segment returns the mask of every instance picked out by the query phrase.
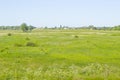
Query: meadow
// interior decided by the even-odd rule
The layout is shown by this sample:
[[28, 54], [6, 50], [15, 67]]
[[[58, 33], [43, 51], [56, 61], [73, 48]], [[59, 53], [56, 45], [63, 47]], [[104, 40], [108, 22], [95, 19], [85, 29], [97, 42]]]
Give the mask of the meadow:
[[11, 30], [7, 31], [0, 31], [0, 80], [120, 80], [120, 31], [114, 31], [84, 30], [36, 30], [38, 29], [34, 30], [30, 33], [24, 33], [21, 31], [15, 31]]

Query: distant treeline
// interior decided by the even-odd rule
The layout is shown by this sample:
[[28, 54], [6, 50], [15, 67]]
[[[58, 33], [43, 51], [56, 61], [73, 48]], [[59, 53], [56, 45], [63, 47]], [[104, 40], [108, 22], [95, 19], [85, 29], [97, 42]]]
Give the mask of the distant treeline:
[[[120, 30], [120, 25], [115, 26], [111, 27], [104, 27], [106, 26], [102, 27], [97, 27], [93, 25], [80, 27], [74, 27], [64, 26], [60, 25], [59, 27], [55, 26], [56, 27], [40, 27], [40, 29], [81, 29], [94, 30]], [[19, 26], [0, 26], [0, 30], [21, 30], [21, 25]], [[29, 25], [31, 26], [28, 26], [26, 25], [27, 28], [31, 30], [32, 29], [36, 28], [36, 27]], [[26, 29], [26, 28], [25, 27], [25, 29]]]
[[[0, 30], [21, 30], [21, 26], [0, 26]], [[33, 29], [37, 27], [35, 27], [30, 25], [31, 26], [26, 26], [30, 29]]]
[[97, 27], [93, 25], [86, 26], [80, 27], [74, 27], [64, 26], [60, 25], [59, 27], [55, 27], [57, 26], [49, 28], [47, 27], [42, 27], [42, 29], [79, 29], [92, 30], [120, 30], [120, 25], [111, 27], [105, 27], [107, 26], [101, 27]]
[[22, 28], [19, 26], [0, 26], [0, 30], [20, 30]]
[[27, 25], [26, 23], [23, 23], [19, 26], [0, 26], [0, 30], [22, 30], [24, 32], [28, 32], [29, 30], [29, 32], [33, 30], [35, 28], [37, 28], [31, 25]]

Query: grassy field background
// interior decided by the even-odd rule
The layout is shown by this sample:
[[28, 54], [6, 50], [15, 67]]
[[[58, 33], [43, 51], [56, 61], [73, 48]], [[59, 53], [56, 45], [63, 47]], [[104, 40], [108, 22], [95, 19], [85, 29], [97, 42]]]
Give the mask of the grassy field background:
[[79, 30], [35, 30], [31, 33], [23, 33], [20, 31], [0, 31], [0, 80], [120, 80], [120, 32], [118, 31], [109, 31]]

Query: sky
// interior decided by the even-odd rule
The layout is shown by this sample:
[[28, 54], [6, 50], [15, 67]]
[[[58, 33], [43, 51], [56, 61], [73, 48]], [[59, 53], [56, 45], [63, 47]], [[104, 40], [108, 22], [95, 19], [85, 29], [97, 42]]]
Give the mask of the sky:
[[10, 26], [15, 25], [19, 25], [23, 23], [24, 22], [29, 25], [32, 25], [38, 27], [43, 27], [45, 26], [52, 27], [61, 25], [66, 26], [72, 26], [70, 27], [78, 26], [76, 27], [92, 25], [100, 27], [105, 26], [111, 26], [120, 25], [120, 0], [0, 0], [0, 25], [5, 25], [5, 26], [9, 25]]

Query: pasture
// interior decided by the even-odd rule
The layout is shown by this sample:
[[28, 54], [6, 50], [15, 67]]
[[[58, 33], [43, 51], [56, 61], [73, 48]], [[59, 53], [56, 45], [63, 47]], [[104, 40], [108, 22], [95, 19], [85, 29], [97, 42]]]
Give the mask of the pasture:
[[118, 31], [104, 31], [84, 30], [37, 30], [37, 29], [30, 33], [24, 33], [20, 31], [0, 31], [0, 80], [120, 80], [120, 32]]

